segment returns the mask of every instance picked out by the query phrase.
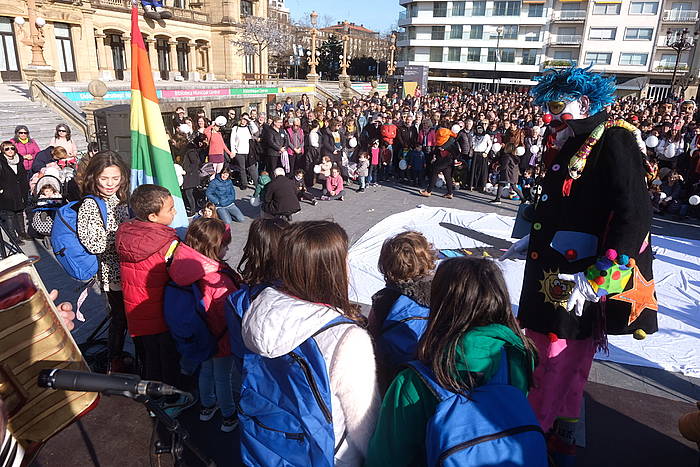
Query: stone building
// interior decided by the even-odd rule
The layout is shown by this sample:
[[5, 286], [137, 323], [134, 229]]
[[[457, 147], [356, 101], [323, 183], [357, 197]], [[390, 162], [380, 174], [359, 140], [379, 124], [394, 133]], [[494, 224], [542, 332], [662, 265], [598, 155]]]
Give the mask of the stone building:
[[[155, 79], [165, 81], [193, 81], [240, 80], [243, 73], [260, 73], [256, 57], [244, 55], [232, 42], [240, 33], [242, 22], [247, 15], [267, 17], [268, 2], [261, 0], [167, 0], [166, 5], [173, 13], [172, 19], [155, 21], [140, 17], [139, 25], [145, 41]], [[86, 81], [97, 78], [108, 81], [128, 81], [130, 77], [131, 58], [130, 25], [131, 0], [37, 0], [37, 16], [46, 21], [40, 29], [44, 39], [44, 56], [48, 64], [55, 69], [55, 82]], [[22, 81], [26, 79], [24, 70], [32, 59], [31, 47], [22, 41], [29, 36], [29, 23], [15, 20], [19, 17], [28, 19], [27, 1], [0, 2], [0, 82]], [[267, 58], [263, 57], [263, 73], [267, 73]]]

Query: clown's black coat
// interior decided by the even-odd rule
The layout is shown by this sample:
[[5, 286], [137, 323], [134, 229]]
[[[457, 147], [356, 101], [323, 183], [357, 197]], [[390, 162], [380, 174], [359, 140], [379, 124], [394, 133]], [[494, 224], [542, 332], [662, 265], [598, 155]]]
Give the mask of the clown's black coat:
[[[617, 126], [606, 130], [591, 152], [582, 175], [572, 183], [569, 196], [563, 196], [562, 187], [567, 176], [569, 160], [584, 143], [592, 130], [609, 117], [604, 110], [588, 118], [567, 122], [575, 134], [562, 147], [542, 182], [543, 194], [535, 208], [518, 315], [522, 327], [542, 333], [554, 333], [558, 338], [581, 339], [602, 334], [629, 334], [640, 328], [650, 334], [657, 330], [656, 311], [646, 307], [635, 321], [628, 324], [631, 308], [629, 303], [612, 299], [613, 293], [599, 303], [587, 302], [581, 318], [564, 308], [570, 294], [571, 284], [556, 279], [556, 273], [575, 273], [584, 271], [609, 249], [634, 258], [641, 274], [647, 282], [652, 280], [652, 254], [650, 243], [640, 252], [643, 244], [650, 240], [652, 209], [645, 180], [643, 157], [632, 132]], [[575, 250], [575, 259], [566, 259], [565, 252]], [[625, 290], [632, 288], [634, 281], [632, 277]]]

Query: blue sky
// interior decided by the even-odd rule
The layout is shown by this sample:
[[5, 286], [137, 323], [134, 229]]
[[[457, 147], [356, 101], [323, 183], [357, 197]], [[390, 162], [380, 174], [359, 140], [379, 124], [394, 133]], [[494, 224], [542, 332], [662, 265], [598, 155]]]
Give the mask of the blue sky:
[[324, 16], [332, 18], [334, 22], [346, 20], [358, 24], [362, 24], [370, 29], [384, 33], [396, 23], [399, 12], [403, 10], [398, 0], [285, 0], [285, 6], [290, 9], [292, 19], [296, 21], [302, 18], [308, 18], [309, 13], [314, 10], [319, 13], [319, 23], [323, 22]]

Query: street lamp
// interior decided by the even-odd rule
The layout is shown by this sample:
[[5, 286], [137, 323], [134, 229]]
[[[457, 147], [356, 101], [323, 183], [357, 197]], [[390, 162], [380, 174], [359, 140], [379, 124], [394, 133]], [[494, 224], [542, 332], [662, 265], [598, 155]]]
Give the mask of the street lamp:
[[387, 76], [393, 76], [396, 66], [395, 59], [396, 41], [397, 37], [395, 32], [392, 31], [390, 38], [390, 56], [389, 61], [387, 65]]
[[348, 63], [348, 52], [349, 30], [349, 24], [346, 19], [343, 23], [343, 34], [342, 38], [343, 46], [343, 52], [340, 56], [341, 63], [340, 61], [341, 72], [339, 77], [342, 82], [350, 78], [347, 73]]
[[672, 78], [670, 93], [671, 97], [675, 97], [675, 92], [676, 76], [679, 63], [682, 52], [692, 48], [698, 35], [698, 31], [694, 32], [692, 37], [688, 37], [688, 28], [684, 28], [680, 34], [676, 33], [669, 29], [666, 35], [666, 45], [676, 51], [676, 58]]
[[497, 80], [497, 64], [499, 60], [500, 52], [500, 39], [504, 29], [502, 25], [498, 25], [496, 29], [497, 35], [497, 41], [495, 54], [494, 59], [493, 87], [496, 94], [498, 91], [496, 80]]
[[318, 13], [312, 10], [310, 17], [312, 27], [310, 32], [311, 34], [311, 50], [307, 51], [308, 63], [310, 67], [310, 70], [306, 77], [309, 81], [318, 81], [318, 76], [317, 72], [316, 67], [319, 63], [319, 58], [320, 52], [316, 50], [316, 46], [317, 30], [316, 28], [317, 24]]

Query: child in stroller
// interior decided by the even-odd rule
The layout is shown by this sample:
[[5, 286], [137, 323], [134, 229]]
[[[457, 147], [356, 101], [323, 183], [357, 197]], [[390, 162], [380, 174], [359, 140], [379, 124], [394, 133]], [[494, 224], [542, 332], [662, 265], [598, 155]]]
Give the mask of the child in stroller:
[[63, 188], [62, 175], [60, 170], [47, 167], [36, 181], [33, 185], [32, 195], [35, 200], [35, 206], [32, 211], [31, 226], [35, 237], [40, 239], [49, 238], [57, 210], [67, 203], [63, 195]]

